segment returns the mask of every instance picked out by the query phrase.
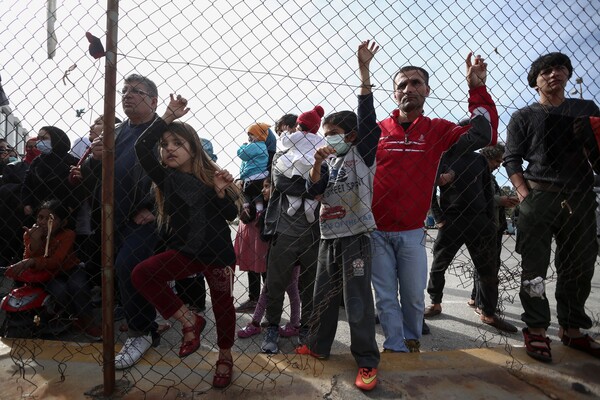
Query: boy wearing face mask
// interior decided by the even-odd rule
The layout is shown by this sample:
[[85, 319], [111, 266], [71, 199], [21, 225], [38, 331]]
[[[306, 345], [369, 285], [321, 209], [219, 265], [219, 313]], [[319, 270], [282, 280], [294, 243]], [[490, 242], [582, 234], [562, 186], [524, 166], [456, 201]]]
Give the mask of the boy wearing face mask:
[[[375, 324], [374, 305], [371, 287], [371, 244], [370, 233], [377, 228], [371, 209], [376, 150], [381, 131], [376, 122], [376, 116], [372, 109], [372, 97], [359, 98], [358, 117], [354, 112], [344, 111], [331, 114], [324, 119], [323, 126], [327, 146], [319, 148], [315, 154], [315, 162], [310, 172], [308, 193], [319, 197], [322, 203], [320, 217], [321, 236], [314, 294], [314, 306], [311, 321], [313, 325], [307, 344], [297, 348], [295, 352], [323, 359], [329, 356], [337, 327], [339, 306], [343, 295], [351, 336], [351, 351], [359, 368], [354, 385], [363, 390], [371, 390], [377, 385], [377, 369], [380, 357], [375, 337]], [[369, 52], [368, 63], [379, 48], [374, 45], [370, 47], [359, 47], [359, 52]], [[365, 106], [367, 102], [371, 102], [370, 108]]]

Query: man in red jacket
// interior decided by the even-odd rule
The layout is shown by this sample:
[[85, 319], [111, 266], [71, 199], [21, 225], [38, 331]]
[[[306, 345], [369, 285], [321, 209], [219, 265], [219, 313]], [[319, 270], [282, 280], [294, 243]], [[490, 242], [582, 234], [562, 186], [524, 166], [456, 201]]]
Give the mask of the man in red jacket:
[[[486, 89], [487, 65], [479, 55], [472, 61], [472, 52], [466, 57], [466, 78], [469, 89], [469, 110], [471, 114], [470, 124], [463, 126], [441, 119], [423, 116], [424, 101], [430, 94], [429, 73], [421, 67], [407, 66], [400, 69], [394, 76], [394, 96], [398, 105], [390, 117], [380, 122], [382, 132], [377, 151], [377, 167], [374, 182], [373, 210], [378, 228], [372, 235], [374, 249], [372, 279], [376, 295], [377, 310], [385, 336], [384, 351], [400, 352], [419, 351], [424, 309], [424, 294], [427, 278], [427, 262], [423, 224], [429, 206], [437, 168], [442, 154], [450, 148], [458, 154], [474, 150], [495, 143], [497, 137], [498, 115], [493, 101]], [[369, 91], [368, 71], [361, 71], [364, 91]]]

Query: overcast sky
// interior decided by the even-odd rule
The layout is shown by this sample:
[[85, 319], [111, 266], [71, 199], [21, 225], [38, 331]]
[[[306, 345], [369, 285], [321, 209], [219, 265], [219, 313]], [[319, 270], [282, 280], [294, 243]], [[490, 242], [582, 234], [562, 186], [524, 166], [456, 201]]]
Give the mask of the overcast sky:
[[[426, 104], [426, 115], [458, 120], [467, 117], [467, 88], [464, 76], [464, 58], [470, 50], [484, 56], [489, 65], [488, 86], [501, 115], [500, 138], [505, 139], [505, 127], [512, 111], [535, 100], [534, 91], [526, 85], [527, 68], [538, 55], [552, 51], [561, 51], [571, 56], [576, 71], [567, 90], [575, 89], [575, 77], [583, 77], [584, 97], [599, 102], [600, 30], [600, 2], [596, 0], [580, 1], [503, 1], [479, 2], [446, 0], [425, 2], [375, 1], [165, 1], [119, 1], [118, 88], [124, 76], [134, 72], [146, 75], [158, 84], [160, 97], [159, 114], [163, 112], [169, 92], [178, 92], [189, 99], [192, 112], [185, 118], [202, 136], [212, 140], [221, 164], [237, 174], [239, 163], [235, 156], [236, 149], [246, 139], [245, 128], [255, 121], [273, 122], [286, 112], [300, 113], [321, 104], [327, 113], [356, 108], [356, 48], [361, 40], [374, 38], [382, 47], [373, 64], [378, 119], [384, 119], [395, 106], [391, 98], [391, 76], [399, 66], [408, 64], [422, 66], [430, 71], [432, 93]], [[58, 2], [56, 29], [58, 43], [54, 59], [48, 59], [46, 45], [46, 3], [38, 0], [0, 0], [0, 54], [2, 83], [14, 110], [26, 129], [35, 131], [44, 125], [55, 125], [67, 131], [72, 139], [87, 134], [89, 123], [103, 111], [104, 59], [95, 60], [89, 55], [85, 32], [90, 31], [105, 42], [106, 2], [64, 0]], [[64, 72], [74, 65], [67, 82], [63, 83]], [[79, 119], [75, 114], [78, 108], [87, 110]], [[117, 116], [124, 117], [117, 97]]]

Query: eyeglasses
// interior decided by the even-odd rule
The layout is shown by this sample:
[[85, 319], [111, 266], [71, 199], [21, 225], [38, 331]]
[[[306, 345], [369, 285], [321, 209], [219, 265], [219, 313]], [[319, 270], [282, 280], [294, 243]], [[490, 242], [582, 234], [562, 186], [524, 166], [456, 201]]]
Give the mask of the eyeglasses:
[[127, 95], [128, 94], [146, 96], [153, 97], [155, 97], [150, 94], [144, 91], [134, 88], [123, 88], [123, 89], [116, 91], [123, 96]]
[[7, 149], [2, 148], [1, 150], [0, 148], [0, 153], [7, 153], [10, 151]]

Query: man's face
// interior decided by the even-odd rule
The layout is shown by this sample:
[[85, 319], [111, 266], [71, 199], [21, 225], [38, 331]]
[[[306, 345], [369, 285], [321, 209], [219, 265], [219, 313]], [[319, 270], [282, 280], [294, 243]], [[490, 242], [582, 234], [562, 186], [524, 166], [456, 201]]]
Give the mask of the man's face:
[[399, 73], [394, 80], [394, 88], [395, 86], [394, 96], [400, 110], [406, 113], [416, 110], [422, 109], [427, 96], [429, 96], [430, 90], [429, 86], [425, 82], [425, 78], [422, 72], [418, 70], [411, 70]]
[[538, 75], [536, 80], [537, 90], [541, 93], [548, 95], [558, 94], [563, 93], [569, 78], [569, 71], [566, 66], [559, 65], [542, 69]]
[[488, 164], [490, 171], [494, 171], [500, 167], [501, 166], [503, 161], [502, 157], [497, 157], [499, 158], [492, 159], [488, 159]]
[[130, 119], [143, 118], [154, 113], [156, 109], [158, 100], [157, 97], [152, 96], [146, 86], [140, 82], [131, 81], [125, 83], [121, 91], [122, 97], [122, 104], [124, 112]]

